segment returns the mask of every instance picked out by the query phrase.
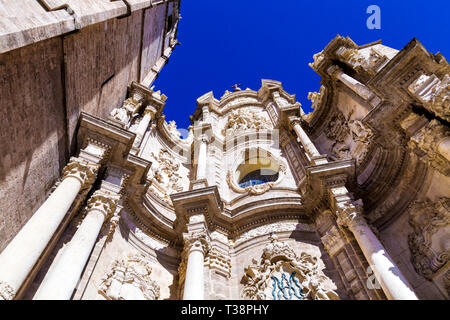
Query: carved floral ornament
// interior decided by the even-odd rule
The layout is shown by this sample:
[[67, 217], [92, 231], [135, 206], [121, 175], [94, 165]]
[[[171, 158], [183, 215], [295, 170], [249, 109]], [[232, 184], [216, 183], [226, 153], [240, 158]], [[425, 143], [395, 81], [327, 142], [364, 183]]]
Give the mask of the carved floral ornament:
[[234, 134], [241, 131], [250, 130], [268, 130], [273, 129], [272, 123], [266, 118], [247, 108], [242, 108], [238, 109], [232, 110], [228, 117], [227, 122], [225, 126], [222, 131], [223, 136]]
[[413, 202], [409, 207], [409, 222], [414, 231], [408, 237], [408, 241], [412, 256], [413, 265], [416, 271], [427, 279], [431, 279], [435, 273], [447, 264], [450, 260], [450, 198], [443, 197], [434, 202], [429, 200]]
[[333, 290], [336, 286], [323, 272], [320, 268], [317, 258], [305, 252], [301, 252], [298, 256], [289, 244], [279, 241], [277, 236], [272, 233], [269, 238], [270, 242], [264, 247], [259, 264], [256, 259], [251, 260], [253, 264], [244, 269], [245, 273], [242, 279], [244, 286], [241, 294], [244, 299], [258, 300], [279, 299], [291, 299], [295, 296], [298, 299], [311, 300], [334, 300], [339, 299], [337, 293]]
[[150, 278], [152, 270], [150, 262], [143, 254], [135, 254], [123, 259], [114, 261], [109, 272], [102, 278], [99, 291], [106, 299], [111, 300], [157, 300], [160, 296], [160, 288], [158, 284]]

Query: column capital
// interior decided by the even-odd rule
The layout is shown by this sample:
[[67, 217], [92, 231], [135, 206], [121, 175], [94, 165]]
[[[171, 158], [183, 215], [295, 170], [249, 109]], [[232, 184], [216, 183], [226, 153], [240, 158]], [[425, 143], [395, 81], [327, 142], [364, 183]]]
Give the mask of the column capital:
[[288, 126], [289, 130], [293, 130], [296, 125], [300, 125], [301, 127], [301, 118], [297, 116], [289, 116], [288, 119]]
[[201, 230], [188, 233], [183, 234], [184, 243], [185, 245], [184, 247], [184, 251], [188, 254], [193, 251], [200, 251], [205, 255], [207, 254], [210, 248], [210, 238], [208, 233], [206, 229]]
[[0, 281], [0, 300], [13, 300], [15, 296], [16, 291], [12, 286], [7, 283], [3, 281]]
[[71, 157], [69, 163], [64, 167], [62, 177], [62, 181], [66, 178], [71, 177], [77, 179], [81, 184], [83, 189], [89, 188], [94, 182], [97, 176], [98, 171], [100, 167], [100, 164], [97, 164], [91, 161], [85, 160], [81, 158], [77, 157]]
[[95, 191], [93, 195], [89, 199], [87, 203], [87, 211], [96, 210], [101, 212], [107, 220], [111, 216], [112, 216], [116, 209], [116, 207], [121, 196], [115, 193], [100, 189], [100, 190]]
[[148, 105], [150, 106], [147, 106], [144, 110], [144, 115], [150, 115], [151, 120], [155, 120], [154, 119], [157, 112], [157, 109], [155, 107]]
[[357, 202], [353, 202], [347, 201], [349, 202], [339, 203], [337, 205], [337, 221], [339, 225], [347, 227], [352, 231], [358, 227], [369, 227], [366, 220], [363, 215], [363, 211], [362, 204]]

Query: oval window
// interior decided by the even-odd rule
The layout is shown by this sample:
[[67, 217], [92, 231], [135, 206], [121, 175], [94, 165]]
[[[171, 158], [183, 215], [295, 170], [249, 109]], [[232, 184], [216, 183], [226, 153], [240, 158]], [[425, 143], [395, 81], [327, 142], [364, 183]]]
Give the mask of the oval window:
[[258, 185], [278, 180], [279, 176], [279, 165], [275, 162], [268, 158], [263, 158], [260, 157], [256, 158], [252, 158], [247, 160], [238, 167], [236, 173], [236, 180], [241, 188], [244, 188], [255, 185]]

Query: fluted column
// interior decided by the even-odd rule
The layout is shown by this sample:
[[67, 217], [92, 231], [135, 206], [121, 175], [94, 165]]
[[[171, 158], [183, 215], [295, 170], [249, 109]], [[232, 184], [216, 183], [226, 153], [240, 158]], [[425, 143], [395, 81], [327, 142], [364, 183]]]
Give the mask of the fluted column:
[[93, 162], [73, 157], [64, 169], [61, 183], [57, 187], [50, 196], [33, 215], [9, 244], [0, 255], [0, 287], [9, 292], [7, 295], [0, 292], [0, 299], [13, 299], [23, 283], [44, 251], [81, 189], [89, 188], [95, 180], [100, 165]]
[[147, 106], [144, 111], [144, 114], [135, 131], [136, 135], [136, 137], [133, 144], [133, 148], [139, 148], [141, 144], [143, 138], [151, 121], [153, 120], [156, 113], [156, 109], [155, 108], [151, 106]]
[[289, 117], [289, 125], [291, 130], [294, 130], [299, 140], [307, 154], [312, 164], [316, 164], [316, 165], [320, 164], [327, 163], [327, 160], [320, 156], [321, 155], [307, 134], [301, 126], [299, 117]]
[[70, 299], [79, 280], [105, 220], [111, 216], [115, 209], [119, 199], [119, 195], [105, 190], [97, 190], [88, 201], [85, 217], [67, 246], [63, 250], [61, 256], [57, 257], [49, 269], [33, 299], [38, 300], [66, 300]]
[[187, 263], [184, 287], [183, 300], [204, 300], [204, 269], [205, 255], [209, 248], [208, 236], [205, 230], [201, 232], [196, 232], [185, 235], [185, 255], [187, 255]]
[[364, 255], [371, 267], [376, 277], [388, 299], [401, 300], [417, 300], [417, 297], [405, 278], [370, 227], [362, 215], [362, 208], [349, 202], [338, 204], [338, 223], [347, 227], [352, 232]]

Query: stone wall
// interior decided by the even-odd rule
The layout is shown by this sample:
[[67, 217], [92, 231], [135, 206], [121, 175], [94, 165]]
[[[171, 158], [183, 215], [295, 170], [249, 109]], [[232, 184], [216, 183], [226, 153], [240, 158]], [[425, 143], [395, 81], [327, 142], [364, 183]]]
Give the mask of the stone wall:
[[[1, 98], [0, 105], [0, 252], [9, 242], [41, 204], [58, 178], [69, 156], [76, 151], [75, 133], [79, 116], [82, 111], [105, 118], [113, 108], [120, 106], [126, 97], [128, 85], [133, 81], [141, 81], [150, 71], [164, 51], [164, 33], [168, 1], [136, 1], [129, 1], [130, 9], [122, 2], [96, 1], [68, 1], [68, 7], [72, 5], [77, 17], [69, 15], [65, 9], [54, 10], [44, 1], [44, 6], [32, 2], [30, 6], [21, 2], [1, 5], [0, 10], [9, 16], [10, 24], [0, 26], [0, 94]], [[36, 21], [26, 17], [41, 16], [40, 25]]]

